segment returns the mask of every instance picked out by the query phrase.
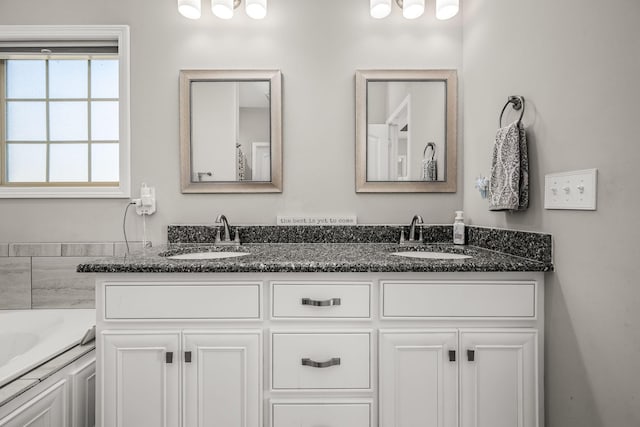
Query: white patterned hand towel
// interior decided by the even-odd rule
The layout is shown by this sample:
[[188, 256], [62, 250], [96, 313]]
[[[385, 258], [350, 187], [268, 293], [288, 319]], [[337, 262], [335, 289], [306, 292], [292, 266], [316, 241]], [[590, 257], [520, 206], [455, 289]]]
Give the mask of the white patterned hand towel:
[[495, 211], [505, 210], [516, 211], [524, 210], [528, 207], [529, 197], [528, 156], [527, 149], [526, 132], [521, 122], [517, 121], [497, 130], [493, 154], [489, 192], [489, 209]]

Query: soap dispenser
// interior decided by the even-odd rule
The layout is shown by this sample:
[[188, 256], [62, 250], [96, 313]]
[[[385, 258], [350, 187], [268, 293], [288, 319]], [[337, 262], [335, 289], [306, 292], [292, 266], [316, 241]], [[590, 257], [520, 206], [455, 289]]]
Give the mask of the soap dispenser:
[[463, 245], [465, 244], [465, 227], [463, 215], [463, 211], [456, 211], [456, 215], [453, 226], [453, 240], [454, 244], [458, 244]]

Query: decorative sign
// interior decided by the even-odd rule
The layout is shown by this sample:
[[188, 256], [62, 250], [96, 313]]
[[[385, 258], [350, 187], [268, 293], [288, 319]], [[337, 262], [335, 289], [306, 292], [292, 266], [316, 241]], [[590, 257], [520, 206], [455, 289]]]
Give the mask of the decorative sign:
[[314, 226], [338, 226], [357, 225], [357, 217], [354, 215], [349, 215], [345, 216], [277, 216], [277, 225]]

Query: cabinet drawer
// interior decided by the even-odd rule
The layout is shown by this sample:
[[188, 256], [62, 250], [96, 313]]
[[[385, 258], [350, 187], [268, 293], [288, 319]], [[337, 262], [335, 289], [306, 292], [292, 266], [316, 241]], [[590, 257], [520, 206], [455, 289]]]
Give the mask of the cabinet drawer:
[[105, 319], [260, 319], [260, 283], [250, 283], [244, 283], [162, 284], [105, 284]]
[[371, 336], [370, 332], [336, 333], [287, 333], [272, 333], [272, 386], [274, 390], [281, 389], [370, 389], [370, 358]]
[[272, 287], [272, 318], [370, 318], [370, 295], [371, 287], [370, 283], [333, 283], [317, 282], [297, 283], [274, 283]]
[[536, 312], [536, 282], [436, 282], [382, 281], [383, 305], [382, 309], [383, 317], [387, 318], [402, 317], [476, 317], [535, 318]]
[[371, 405], [368, 403], [324, 403], [272, 403], [271, 422], [271, 427], [314, 427], [318, 426], [327, 427], [371, 427]]

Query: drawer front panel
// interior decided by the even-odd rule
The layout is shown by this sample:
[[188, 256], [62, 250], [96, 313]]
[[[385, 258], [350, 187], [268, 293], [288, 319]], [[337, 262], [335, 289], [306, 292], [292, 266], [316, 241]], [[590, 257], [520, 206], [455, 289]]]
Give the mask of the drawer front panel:
[[371, 427], [371, 409], [369, 404], [365, 403], [324, 403], [320, 404], [308, 403], [272, 403], [272, 427], [315, 427], [319, 426], [326, 427]]
[[370, 359], [371, 333], [366, 332], [356, 333], [272, 333], [272, 386], [274, 390], [283, 389], [369, 389], [371, 376]]
[[536, 286], [534, 282], [507, 282], [501, 283], [475, 282], [453, 282], [449, 283], [435, 282], [416, 282], [382, 281], [383, 317], [389, 318], [398, 317], [416, 317], [420, 318], [441, 317], [476, 317], [535, 318], [536, 312]]
[[315, 283], [302, 284], [286, 283], [274, 283], [272, 290], [272, 314], [274, 318], [370, 318], [370, 295], [371, 287], [369, 283], [349, 284]]
[[260, 319], [260, 283], [240, 283], [178, 284], [120, 285], [105, 284], [105, 319]]

